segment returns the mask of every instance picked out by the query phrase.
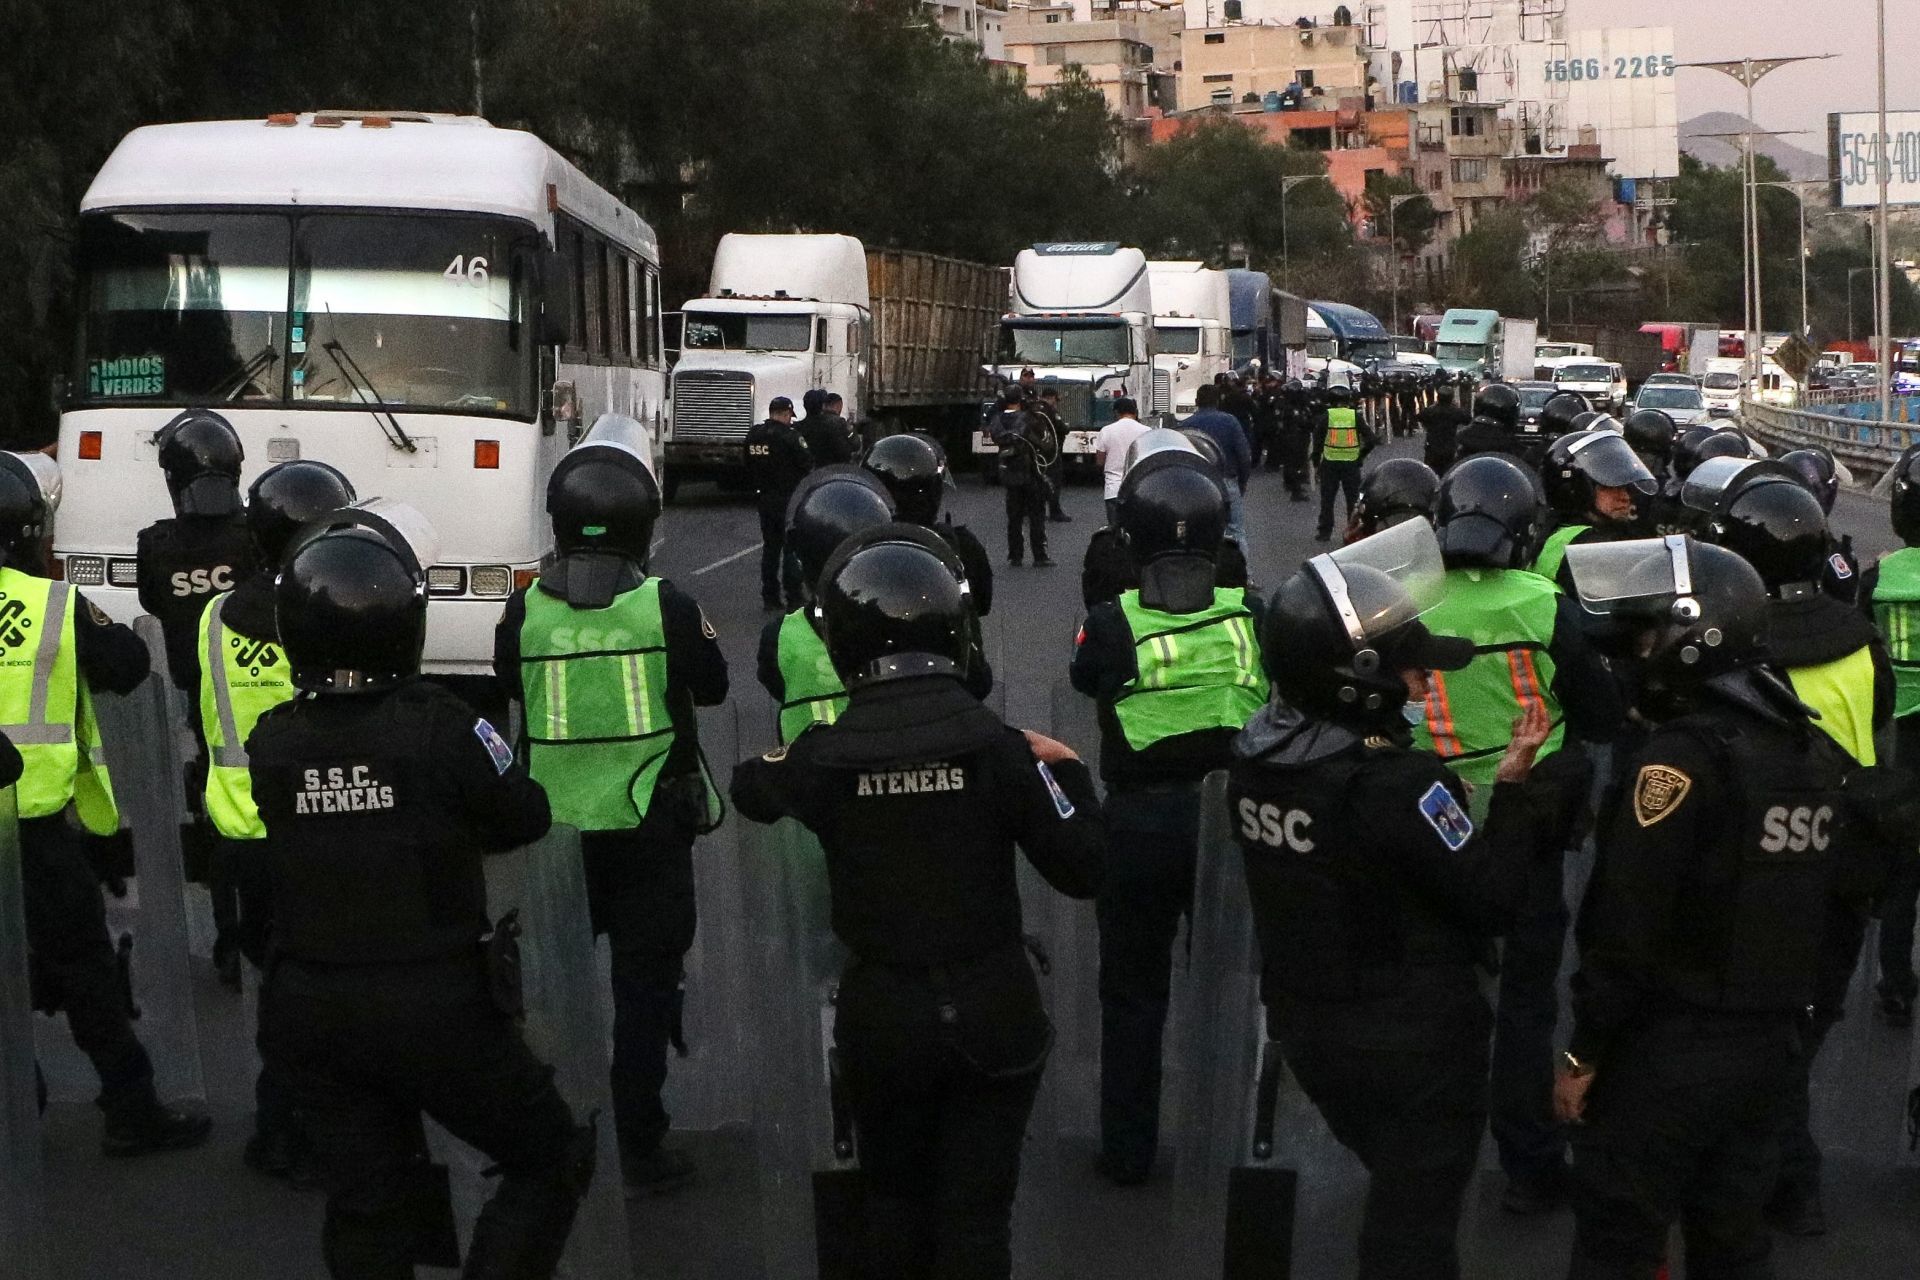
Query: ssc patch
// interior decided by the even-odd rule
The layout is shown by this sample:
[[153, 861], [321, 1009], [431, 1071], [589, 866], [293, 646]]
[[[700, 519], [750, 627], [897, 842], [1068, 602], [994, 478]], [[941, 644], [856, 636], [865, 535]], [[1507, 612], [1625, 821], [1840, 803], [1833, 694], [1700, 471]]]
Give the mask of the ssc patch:
[[1045, 762], [1036, 762], [1037, 768], [1049, 793], [1058, 816], [1064, 821], [1071, 818], [1078, 812]]
[[1471, 840], [1474, 830], [1470, 817], [1460, 806], [1449, 789], [1442, 782], [1435, 782], [1421, 797], [1418, 806], [1421, 815], [1451, 851], [1458, 852]]
[[1639, 772], [1634, 793], [1634, 810], [1637, 823], [1642, 828], [1650, 827], [1677, 810], [1690, 792], [1692, 784], [1691, 777], [1682, 771], [1663, 765], [1644, 765]]
[[474, 733], [486, 749], [498, 774], [503, 775], [514, 763], [514, 754], [511, 746], [485, 718], [475, 720]]
[[1853, 576], [1852, 570], [1844, 556], [1838, 553], [1833, 553], [1830, 557], [1828, 562], [1835, 578], [1840, 581], [1850, 580]]

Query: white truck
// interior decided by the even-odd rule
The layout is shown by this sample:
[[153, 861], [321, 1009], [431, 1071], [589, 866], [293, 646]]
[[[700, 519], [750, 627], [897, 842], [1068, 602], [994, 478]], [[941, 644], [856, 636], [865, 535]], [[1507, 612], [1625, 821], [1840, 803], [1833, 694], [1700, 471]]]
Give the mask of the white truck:
[[[1016, 255], [1010, 310], [1002, 317], [995, 363], [988, 370], [997, 382], [1015, 382], [1024, 369], [1032, 369], [1040, 386], [1055, 385], [1061, 412], [1069, 429], [1060, 446], [1067, 458], [1091, 459], [1096, 431], [1113, 419], [1113, 400], [1121, 395], [1135, 399], [1144, 418], [1171, 410], [1171, 383], [1154, 367], [1154, 306], [1147, 262], [1143, 251], [1110, 242], [1040, 243]], [[974, 452], [988, 456], [998, 452], [981, 431], [974, 431]]]
[[1153, 298], [1156, 374], [1164, 374], [1171, 386], [1172, 412], [1182, 418], [1195, 412], [1198, 387], [1212, 383], [1216, 375], [1232, 371], [1232, 339], [1229, 278], [1225, 271], [1211, 270], [1199, 261], [1157, 261], [1148, 263]]
[[834, 234], [757, 235], [730, 233], [716, 249], [708, 295], [685, 303], [681, 324], [681, 349], [672, 377], [672, 419], [666, 446], [669, 496], [683, 478], [731, 478], [744, 472], [744, 436], [775, 397], [786, 396], [799, 410], [808, 389], [821, 388], [843, 396], [842, 416], [858, 426], [878, 420], [877, 431], [914, 426], [940, 435], [972, 428], [985, 387], [980, 366], [1005, 295], [1004, 273], [995, 267], [907, 251], [866, 249], [857, 238]]
[[1503, 317], [1500, 323], [1500, 363], [1498, 377], [1507, 380], [1527, 380], [1536, 377], [1536, 354], [1539, 343], [1537, 322], [1531, 319]]

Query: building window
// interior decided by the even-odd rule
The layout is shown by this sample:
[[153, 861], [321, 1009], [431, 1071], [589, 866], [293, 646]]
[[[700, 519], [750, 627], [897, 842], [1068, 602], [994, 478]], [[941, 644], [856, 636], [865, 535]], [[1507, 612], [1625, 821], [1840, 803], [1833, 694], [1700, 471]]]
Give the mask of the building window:
[[1234, 78], [1230, 72], [1226, 74], [1216, 74], [1203, 76], [1203, 82], [1208, 84], [1225, 83], [1230, 84]]
[[1323, 152], [1331, 150], [1333, 146], [1333, 131], [1329, 128], [1310, 128], [1291, 131], [1290, 140], [1295, 141], [1303, 148]]
[[1049, 45], [1046, 50], [1046, 64], [1053, 66], [1064, 66], [1070, 62], [1070, 49], [1064, 45]]
[[1315, 87], [1315, 72], [1311, 69], [1298, 69], [1295, 73], [1295, 80], [1303, 89], [1309, 89]]
[[1217, 45], [1226, 43], [1226, 34], [1223, 32], [1210, 32], [1203, 35], [1203, 43], [1209, 45]]
[[1429, 175], [1429, 188], [1431, 191], [1438, 192], [1442, 190], [1444, 181], [1444, 175], [1442, 170], [1434, 170]]
[[1231, 105], [1233, 98], [1232, 89], [1218, 89], [1211, 92], [1209, 98], [1211, 105]]
[[1047, 14], [1044, 20], [1046, 24], [1057, 24], [1062, 20], [1062, 16], [1058, 14]]
[[1450, 130], [1453, 136], [1478, 137], [1482, 132], [1482, 124], [1481, 113], [1473, 110], [1456, 107], [1450, 110]]
[[1476, 159], [1455, 159], [1452, 163], [1454, 182], [1471, 184], [1484, 183], [1487, 179], [1487, 160]]

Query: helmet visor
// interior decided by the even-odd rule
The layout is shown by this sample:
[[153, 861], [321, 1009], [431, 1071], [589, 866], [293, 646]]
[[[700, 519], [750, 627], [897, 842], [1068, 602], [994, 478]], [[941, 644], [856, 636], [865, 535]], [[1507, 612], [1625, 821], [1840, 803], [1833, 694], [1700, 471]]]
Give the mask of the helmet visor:
[[1129, 446], [1125, 461], [1125, 470], [1130, 471], [1143, 459], [1157, 453], [1172, 451], [1180, 451], [1201, 456], [1198, 448], [1183, 432], [1168, 428], [1152, 428], [1142, 434]]
[[14, 452], [13, 456], [31, 473], [46, 503], [49, 517], [57, 512], [63, 493], [62, 474], [59, 464], [52, 458], [41, 452]]
[[651, 474], [653, 470], [651, 436], [644, 425], [629, 416], [616, 414], [605, 414], [597, 419], [576, 445], [574, 451], [595, 447], [612, 447], [632, 456]]
[[1445, 568], [1437, 538], [1427, 520], [1410, 520], [1390, 527], [1308, 562], [1333, 599], [1335, 610], [1357, 648], [1372, 644], [1437, 605], [1445, 591]]
[[1597, 487], [1627, 489], [1649, 497], [1659, 488], [1655, 478], [1622, 435], [1616, 433], [1617, 423], [1608, 428], [1595, 424], [1588, 433], [1570, 443], [1568, 447], [1572, 459]]
[[1708, 458], [1690, 472], [1681, 489], [1682, 502], [1687, 508], [1703, 512], [1715, 512], [1738, 493], [1769, 476], [1805, 486], [1804, 478], [1784, 464], [1741, 457], [1723, 457]]
[[1582, 610], [1597, 617], [1647, 615], [1661, 610], [1692, 591], [1688, 539], [1680, 534], [1662, 538], [1570, 545], [1566, 550], [1566, 561]]
[[405, 560], [412, 559], [411, 570], [424, 583], [426, 570], [437, 562], [439, 549], [436, 531], [424, 515], [409, 504], [389, 498], [370, 498], [323, 516], [308, 526], [314, 530], [344, 527], [368, 528], [378, 534]]

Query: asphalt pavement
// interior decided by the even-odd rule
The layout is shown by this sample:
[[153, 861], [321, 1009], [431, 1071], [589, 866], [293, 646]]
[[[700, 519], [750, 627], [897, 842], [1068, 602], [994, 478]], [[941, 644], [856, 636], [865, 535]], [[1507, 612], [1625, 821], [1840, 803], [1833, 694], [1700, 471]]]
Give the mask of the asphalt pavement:
[[[204, 1071], [218, 1128], [204, 1150], [131, 1162], [104, 1162], [97, 1154], [98, 1114], [83, 1100], [55, 1104], [45, 1134], [52, 1277], [160, 1280], [319, 1280], [320, 1198], [257, 1177], [239, 1161], [250, 1120], [253, 1071], [248, 1003], [220, 989], [203, 959], [193, 969]], [[767, 1101], [750, 1068], [763, 999], [741, 957], [766, 943], [746, 902], [750, 844], [732, 818], [697, 851], [702, 937], [688, 963], [688, 1059], [674, 1063], [670, 1093], [676, 1136], [701, 1164], [699, 1182], [675, 1196], [641, 1199], [628, 1206], [636, 1276], [668, 1280], [778, 1280], [808, 1274], [809, 1239], [771, 1211], [779, 1185], [762, 1154]], [[1214, 1239], [1181, 1178], [1168, 1171], [1143, 1189], [1114, 1190], [1093, 1173], [1092, 1107], [1097, 1038], [1091, 911], [1029, 884], [1028, 921], [1053, 955], [1046, 989], [1060, 1035], [1029, 1145], [1017, 1225], [1018, 1275], [1063, 1280], [1195, 1280], [1219, 1274]], [[1827, 1150], [1828, 1237], [1780, 1243], [1781, 1277], [1911, 1277], [1920, 1251], [1920, 1174], [1908, 1166], [1902, 1109], [1915, 1054], [1912, 1035], [1888, 1029], [1871, 1014], [1871, 974], [1863, 971], [1822, 1059], [1816, 1087], [1816, 1128]], [[1072, 523], [1048, 525], [1054, 568], [1007, 568], [1001, 492], [963, 474], [947, 505], [995, 554], [995, 609], [983, 628], [997, 683], [992, 703], [1012, 725], [1048, 730], [1091, 757], [1097, 746], [1087, 705], [1064, 686], [1079, 616], [1079, 562], [1103, 511], [1096, 477], [1072, 484], [1065, 498]], [[733, 690], [726, 706], [703, 714], [703, 739], [716, 773], [773, 743], [771, 705], [753, 677], [760, 628], [757, 519], [745, 499], [691, 484], [663, 519], [653, 568], [699, 598], [731, 662]], [[1350, 1277], [1364, 1175], [1293, 1090], [1284, 1094], [1277, 1161], [1302, 1173], [1293, 1275], [1308, 1280]], [[1571, 1217], [1513, 1218], [1497, 1206], [1502, 1180], [1488, 1150], [1461, 1235], [1466, 1276], [1488, 1280], [1545, 1280], [1565, 1274]], [[1312, 552], [1313, 505], [1289, 502], [1275, 475], [1258, 474], [1247, 503], [1251, 570], [1257, 585], [1273, 587]], [[1176, 1012], [1168, 1040], [1169, 1094], [1204, 1091], [1215, 1059], [1209, 1022]], [[1890, 545], [1883, 502], [1846, 494], [1835, 519], [1867, 560]], [[1231, 979], [1198, 973], [1180, 977], [1183, 993]], [[42, 1019], [41, 1041], [48, 1052], [65, 1036], [59, 1024]], [[818, 1100], [799, 1096], [773, 1102], [807, 1108]], [[1177, 1114], [1164, 1143], [1181, 1146]]]

